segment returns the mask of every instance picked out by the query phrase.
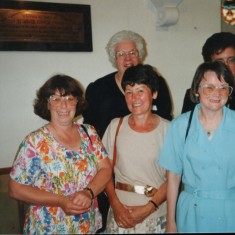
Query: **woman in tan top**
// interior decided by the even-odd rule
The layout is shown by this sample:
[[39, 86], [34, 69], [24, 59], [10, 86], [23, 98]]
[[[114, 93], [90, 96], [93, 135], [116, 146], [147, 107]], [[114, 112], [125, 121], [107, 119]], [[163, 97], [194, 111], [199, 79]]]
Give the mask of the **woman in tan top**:
[[106, 233], [156, 233], [165, 232], [166, 216], [166, 174], [165, 170], [155, 163], [158, 158], [169, 123], [170, 122], [152, 113], [152, 101], [157, 98], [159, 85], [159, 76], [150, 65], [138, 65], [129, 68], [125, 71], [121, 85], [124, 92], [127, 105], [131, 113], [124, 117], [117, 136], [116, 147], [117, 159], [115, 164], [113, 160], [113, 152], [115, 135], [120, 118], [116, 118], [112, 120], [107, 129], [102, 140], [105, 147], [109, 154], [110, 162], [114, 165], [115, 181], [115, 187], [112, 180], [108, 183], [106, 190], [111, 206], [108, 216]]

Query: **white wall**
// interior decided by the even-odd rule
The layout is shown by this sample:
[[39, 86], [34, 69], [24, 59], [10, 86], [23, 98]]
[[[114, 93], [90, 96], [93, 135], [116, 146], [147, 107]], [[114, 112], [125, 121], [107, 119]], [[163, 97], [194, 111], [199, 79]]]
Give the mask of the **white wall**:
[[[180, 15], [178, 23], [167, 30], [156, 30], [156, 11], [149, 0], [52, 0], [56, 3], [91, 4], [92, 29], [93, 41], [93, 52], [4, 52], [0, 51], [0, 151], [0, 168], [6, 167], [10, 167], [18, 147], [23, 138], [30, 132], [42, 126], [45, 122], [33, 113], [33, 109], [32, 104], [35, 97], [36, 90], [51, 76], [57, 73], [65, 73], [81, 81], [85, 89], [89, 83], [110, 72], [115, 71], [109, 62], [105, 51], [105, 47], [110, 37], [119, 30], [128, 29], [138, 32], [146, 39], [148, 51], [148, 56], [145, 62], [157, 67], [159, 71], [167, 80], [174, 100], [174, 116], [180, 115], [185, 90], [190, 86], [192, 78], [196, 68], [202, 61], [201, 48], [207, 38], [213, 33], [220, 31], [220, 0], [183, 0], [178, 7]], [[40, 1], [47, 2], [46, 0]]]

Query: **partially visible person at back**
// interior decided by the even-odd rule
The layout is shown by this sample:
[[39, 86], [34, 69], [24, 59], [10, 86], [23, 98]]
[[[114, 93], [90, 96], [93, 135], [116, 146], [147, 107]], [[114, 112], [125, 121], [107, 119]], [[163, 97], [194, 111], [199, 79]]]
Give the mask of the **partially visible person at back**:
[[[139, 65], [128, 68], [125, 72], [121, 84], [124, 91], [126, 103], [131, 113], [124, 117], [119, 130], [115, 145], [115, 139], [117, 128], [121, 119], [117, 118], [113, 119], [106, 130], [102, 140], [109, 156], [111, 164], [114, 168], [115, 180], [115, 185], [112, 179], [107, 185], [106, 189], [111, 207], [108, 215], [106, 232], [109, 234], [121, 234], [134, 233], [138, 234], [147, 233], [164, 233], [166, 225], [166, 189], [167, 183], [165, 170], [155, 163], [155, 159], [159, 157], [161, 147], [169, 124], [168, 120], [164, 119], [158, 115], [152, 113], [152, 104], [153, 100], [158, 99], [159, 85], [160, 78], [151, 65]], [[116, 145], [116, 160], [113, 154]]]
[[[205, 62], [220, 61], [224, 63], [231, 71], [233, 75], [234, 79], [235, 79], [235, 36], [233, 33], [229, 32], [220, 32], [214, 34], [207, 39], [202, 49], [202, 54], [204, 61]], [[182, 113], [184, 113], [191, 110], [195, 107], [196, 103], [191, 100], [190, 97], [190, 89], [188, 89], [185, 94], [182, 109]], [[235, 110], [235, 94], [234, 91], [230, 99], [228, 101], [227, 106], [232, 109]]]
[[[142, 64], [147, 54], [145, 41], [140, 35], [132, 31], [123, 30], [123, 31], [118, 32], [111, 37], [106, 47], [106, 50], [113, 67], [118, 70], [114, 72], [96, 80], [96, 81], [89, 84], [86, 90], [86, 99], [88, 103], [88, 107], [83, 113], [84, 122], [93, 125], [96, 129], [101, 138], [102, 138], [105, 131], [110, 122], [114, 118], [124, 116], [130, 113], [126, 103], [123, 89], [121, 86], [123, 75], [126, 69], [138, 64]], [[153, 112], [168, 120], [172, 120], [172, 103], [170, 93], [167, 85], [164, 79], [160, 75], [159, 82], [159, 89], [158, 98], [153, 101]], [[107, 213], [109, 206], [107, 198], [105, 194], [100, 194], [98, 197], [100, 209], [103, 215], [104, 227], [101, 231], [104, 231]]]
[[106, 151], [98, 135], [93, 127], [87, 124], [81, 125], [76, 123], [73, 118], [80, 115], [86, 104], [83, 93], [78, 81], [66, 75], [55, 75], [46, 81], [38, 91], [34, 104], [34, 113], [40, 117], [48, 121], [48, 123], [37, 130], [32, 132], [27, 135], [20, 145], [10, 173], [9, 192], [11, 197], [29, 204], [29, 208], [27, 212], [24, 227], [24, 234], [94, 234], [102, 225], [102, 218], [98, 208], [97, 195], [104, 189], [106, 184], [111, 177], [112, 171], [107, 155]]
[[[171, 122], [160, 154], [160, 160], [157, 162], [168, 171], [167, 178], [167, 228], [166, 232], [173, 233], [235, 233], [235, 225], [234, 221], [235, 215], [235, 153], [234, 149], [235, 129], [235, 111], [228, 108], [226, 104], [234, 88], [234, 79], [232, 73], [224, 63], [217, 62], [203, 62], [197, 69], [192, 82], [190, 93], [192, 100], [198, 103], [195, 107], [193, 111], [182, 114]], [[184, 185], [183, 189], [178, 197], [181, 179]]]

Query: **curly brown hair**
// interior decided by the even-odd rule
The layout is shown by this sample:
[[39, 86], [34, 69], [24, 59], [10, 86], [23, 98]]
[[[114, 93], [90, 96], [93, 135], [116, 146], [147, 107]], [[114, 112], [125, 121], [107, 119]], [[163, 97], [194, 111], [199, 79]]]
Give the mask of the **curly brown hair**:
[[77, 98], [78, 101], [76, 106], [76, 110], [75, 117], [80, 115], [84, 110], [85, 109], [87, 104], [84, 98], [84, 93], [80, 84], [77, 80], [69, 76], [61, 74], [57, 74], [48, 79], [43, 85], [36, 93], [37, 97], [35, 98], [33, 108], [34, 106], [34, 113], [40, 117], [48, 121], [52, 120], [51, 119], [51, 114], [49, 109], [48, 108], [48, 100], [50, 96], [55, 94], [56, 91], [59, 91], [62, 95], [63, 96], [71, 95]]

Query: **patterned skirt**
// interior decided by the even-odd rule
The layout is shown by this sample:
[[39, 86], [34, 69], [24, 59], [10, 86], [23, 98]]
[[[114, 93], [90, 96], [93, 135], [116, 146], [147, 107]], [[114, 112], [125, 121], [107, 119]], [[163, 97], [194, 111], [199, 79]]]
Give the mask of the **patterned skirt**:
[[107, 222], [106, 233], [109, 234], [144, 234], [142, 233], [150, 234], [165, 233], [166, 227], [166, 217], [165, 215], [157, 218], [153, 218], [147, 219], [140, 223], [135, 226], [136, 227], [130, 228], [122, 228], [118, 226], [114, 219], [112, 208], [110, 208], [108, 215]]

